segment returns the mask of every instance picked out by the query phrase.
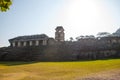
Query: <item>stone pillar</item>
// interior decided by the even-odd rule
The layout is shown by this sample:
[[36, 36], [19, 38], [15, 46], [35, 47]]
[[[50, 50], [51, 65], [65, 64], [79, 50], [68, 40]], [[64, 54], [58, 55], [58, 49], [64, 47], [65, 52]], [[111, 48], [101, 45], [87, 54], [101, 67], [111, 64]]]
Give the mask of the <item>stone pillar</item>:
[[26, 42], [27, 41], [23, 42], [23, 46], [26, 46]]
[[117, 41], [120, 43], [120, 40]]
[[38, 46], [39, 45], [39, 41], [37, 40], [36, 39], [35, 45]]
[[21, 46], [21, 42], [18, 42], [17, 46], [20, 47]]
[[111, 41], [114, 43], [118, 42], [114, 39]]
[[12, 47], [15, 47], [15, 42], [12, 42]]
[[32, 42], [31, 40], [29, 45], [32, 46], [33, 45]]
[[47, 41], [45, 40], [43, 40], [43, 45], [47, 45]]

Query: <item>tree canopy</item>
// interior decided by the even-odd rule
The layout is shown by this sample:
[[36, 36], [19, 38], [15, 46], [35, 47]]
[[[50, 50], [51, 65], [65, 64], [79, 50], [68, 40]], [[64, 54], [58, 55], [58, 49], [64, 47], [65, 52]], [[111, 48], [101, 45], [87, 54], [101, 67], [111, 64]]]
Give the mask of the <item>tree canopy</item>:
[[12, 4], [12, 0], [0, 0], [0, 11], [5, 12], [8, 10], [9, 10], [10, 5]]
[[108, 32], [100, 32], [96, 35], [99, 37], [103, 37], [108, 36], [111, 34]]

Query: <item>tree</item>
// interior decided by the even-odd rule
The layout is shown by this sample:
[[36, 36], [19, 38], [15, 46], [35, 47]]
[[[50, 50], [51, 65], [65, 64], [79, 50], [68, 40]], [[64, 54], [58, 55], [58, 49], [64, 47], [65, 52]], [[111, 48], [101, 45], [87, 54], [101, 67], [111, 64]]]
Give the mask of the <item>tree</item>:
[[80, 39], [84, 39], [84, 36], [82, 35], [75, 38], [77, 39], [75, 40], [79, 41]]
[[96, 35], [99, 37], [105, 37], [110, 35], [110, 33], [106, 32], [100, 32]]
[[10, 5], [12, 4], [12, 0], [0, 0], [0, 11], [4, 12], [8, 10], [9, 10]]
[[96, 37], [93, 35], [88, 35], [84, 36], [83, 35], [76, 37], [76, 40], [79, 41], [81, 39], [94, 39]]
[[70, 37], [70, 41], [73, 41], [73, 37]]
[[94, 35], [87, 35], [83, 38], [90, 39], [94, 39], [95, 38]]

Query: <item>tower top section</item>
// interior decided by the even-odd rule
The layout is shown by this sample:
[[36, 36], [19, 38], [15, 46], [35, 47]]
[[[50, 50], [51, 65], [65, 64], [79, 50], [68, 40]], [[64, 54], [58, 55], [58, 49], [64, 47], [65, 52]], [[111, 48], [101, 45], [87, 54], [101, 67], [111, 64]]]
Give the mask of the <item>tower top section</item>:
[[56, 30], [55, 35], [55, 40], [58, 41], [64, 41], [64, 34], [65, 36], [64, 32], [64, 28], [62, 26], [58, 26], [54, 29]]
[[64, 30], [62, 26], [58, 26], [54, 29], [57, 30], [63, 30], [64, 32]]

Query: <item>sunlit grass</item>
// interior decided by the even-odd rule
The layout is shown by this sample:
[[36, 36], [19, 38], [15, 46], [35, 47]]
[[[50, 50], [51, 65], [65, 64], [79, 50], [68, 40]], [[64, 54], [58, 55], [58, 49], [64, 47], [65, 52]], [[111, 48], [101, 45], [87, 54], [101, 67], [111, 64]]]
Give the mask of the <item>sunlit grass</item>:
[[115, 70], [120, 69], [120, 59], [112, 59], [108, 60], [102, 60], [90, 61], [86, 61], [70, 62], [0, 62], [0, 80], [76, 80], [76, 78], [86, 76], [92, 73], [96, 73], [104, 71], [112, 70], [115, 69]]

